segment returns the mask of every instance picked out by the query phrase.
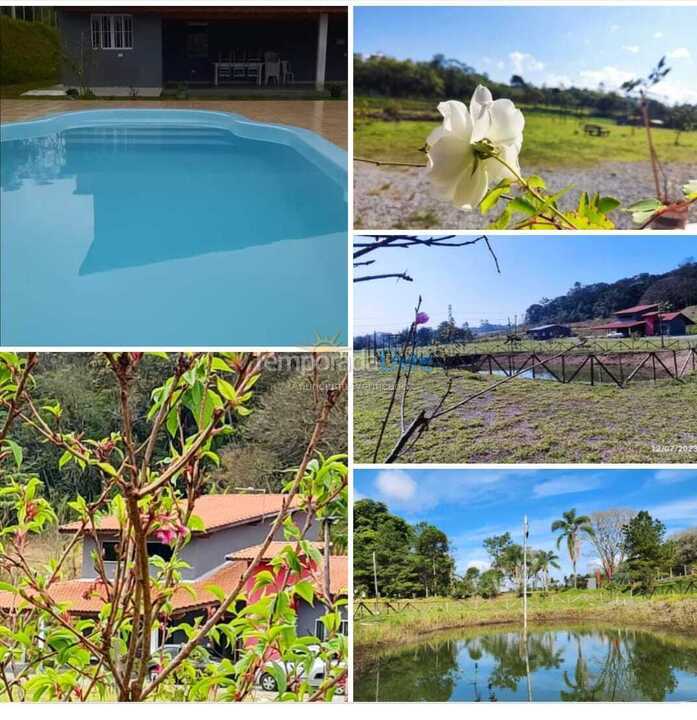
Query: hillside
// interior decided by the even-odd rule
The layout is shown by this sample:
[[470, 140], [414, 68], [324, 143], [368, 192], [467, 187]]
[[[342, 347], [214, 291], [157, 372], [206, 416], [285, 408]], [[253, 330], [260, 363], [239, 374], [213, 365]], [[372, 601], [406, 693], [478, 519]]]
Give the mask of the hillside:
[[697, 313], [697, 262], [690, 258], [673, 270], [663, 274], [644, 273], [631, 277], [623, 278], [611, 283], [598, 283], [587, 285], [576, 283], [566, 294], [551, 299], [545, 298], [527, 308], [525, 322], [532, 325], [548, 323], [575, 323], [610, 317], [617, 310], [645, 303], [665, 303], [675, 309], [689, 308], [693, 318]]

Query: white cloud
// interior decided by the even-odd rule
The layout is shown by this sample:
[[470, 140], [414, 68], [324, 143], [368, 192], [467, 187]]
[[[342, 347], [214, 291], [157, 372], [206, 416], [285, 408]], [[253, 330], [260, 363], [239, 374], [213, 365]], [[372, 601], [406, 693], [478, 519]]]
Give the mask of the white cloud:
[[496, 64], [497, 68], [500, 69], [504, 69], [505, 65], [505, 64], [503, 61], [499, 60]]
[[404, 502], [413, 498], [416, 492], [417, 487], [415, 482], [406, 472], [399, 470], [390, 470], [388, 471], [381, 471], [376, 478], [376, 485], [382, 496], [386, 499]]
[[550, 73], [545, 76], [544, 84], [549, 87], [562, 87], [560, 86], [568, 87], [572, 85], [572, 81], [570, 77], [566, 75], [559, 75], [552, 73]]
[[693, 480], [697, 479], [697, 472], [687, 469], [689, 470], [661, 470], [654, 472], [653, 479], [660, 484], [673, 484], [686, 481], [687, 480]]
[[516, 74], [523, 74], [527, 72], [531, 72], [543, 70], [545, 66], [544, 63], [536, 59], [533, 55], [519, 51], [514, 51], [509, 54], [509, 59], [511, 63], [513, 70]]
[[663, 32], [659, 31], [658, 31], [652, 36], [656, 39], [659, 39], [663, 37], [664, 36]]
[[640, 50], [640, 47], [636, 45], [624, 45], [623, 44], [622, 49], [632, 54], [638, 54]]
[[473, 567], [477, 568], [481, 572], [489, 569], [490, 563], [484, 560], [473, 559], [469, 561], [466, 566], [466, 569]]
[[614, 24], [609, 27], [610, 32], [616, 32], [620, 30], [621, 28], [621, 26], [616, 24]]
[[655, 85], [652, 91], [653, 96], [658, 94], [659, 98], [670, 104], [678, 103], [697, 103], [697, 89], [665, 80]]
[[563, 476], [552, 480], [537, 484], [533, 488], [533, 496], [537, 498], [551, 497], [560, 495], [585, 492], [600, 487], [602, 484], [601, 478], [594, 476], [580, 473], [578, 474]]
[[680, 59], [690, 59], [691, 57], [690, 51], [686, 47], [681, 47], [673, 50], [668, 53], [668, 58], [673, 60]]
[[612, 66], [605, 66], [604, 68], [593, 70], [586, 70], [580, 71], [579, 75], [582, 85], [591, 88], [596, 88], [600, 83], [604, 84], [607, 89], [618, 89], [624, 82], [635, 78], [635, 74]]
[[657, 505], [650, 509], [650, 514], [664, 522], [677, 521], [687, 521], [691, 524], [697, 524], [697, 497], [694, 497]]

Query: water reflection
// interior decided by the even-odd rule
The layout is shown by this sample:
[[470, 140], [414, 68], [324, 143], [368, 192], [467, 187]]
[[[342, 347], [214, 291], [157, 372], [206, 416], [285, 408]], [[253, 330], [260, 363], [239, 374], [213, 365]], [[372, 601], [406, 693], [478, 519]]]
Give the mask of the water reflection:
[[472, 630], [435, 636], [428, 641], [384, 655], [357, 668], [355, 683], [355, 698], [364, 701], [523, 701], [531, 698], [535, 701], [633, 701], [697, 700], [697, 639], [631, 629], [582, 626], [570, 628], [536, 628], [528, 633], [527, 642], [522, 632], [503, 629], [484, 632]]
[[320, 168], [292, 147], [279, 143], [242, 138], [222, 129], [195, 127], [121, 126], [72, 129], [48, 137], [3, 142], [1, 186], [5, 202], [10, 202], [9, 194], [31, 185], [34, 206], [27, 217], [18, 217], [13, 235], [20, 236], [22, 228], [43, 205], [51, 206], [53, 182], [68, 178], [76, 181], [74, 194], [91, 198], [93, 206], [93, 239], [76, 273], [83, 275], [280, 242], [346, 231], [346, 208], [343, 188], [331, 180]]

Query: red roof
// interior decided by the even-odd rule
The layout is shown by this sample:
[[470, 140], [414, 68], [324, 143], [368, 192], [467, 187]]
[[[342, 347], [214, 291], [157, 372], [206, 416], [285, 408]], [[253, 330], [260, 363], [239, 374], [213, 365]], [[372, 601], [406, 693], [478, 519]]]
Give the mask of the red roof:
[[[216, 531], [234, 525], [249, 522], [263, 517], [277, 515], [280, 511], [284, 501], [287, 496], [282, 494], [231, 494], [227, 495], [203, 495], [195, 501], [193, 514], [201, 518], [206, 532]], [[97, 530], [107, 532], [118, 532], [120, 528], [117, 517], [110, 516], [102, 518]], [[60, 532], [74, 532], [80, 529], [81, 522], [72, 522], [60, 527]], [[297, 508], [301, 500], [296, 496], [293, 500], [292, 506]]]
[[617, 315], [627, 314], [642, 313], [653, 310], [658, 308], [658, 304], [648, 304], [644, 305], [639, 305], [628, 308], [621, 310], [615, 311], [614, 314]]
[[[241, 549], [228, 554], [225, 559], [244, 560], [254, 560], [261, 548], [262, 544], [257, 545]], [[259, 560], [267, 560], [272, 559], [278, 555], [283, 549], [289, 546], [294, 546], [292, 542], [276, 541], [271, 541]], [[325, 545], [321, 542], [311, 542], [310, 544], [321, 551]]]
[[[330, 590], [332, 594], [345, 593], [348, 589], [348, 557], [343, 555], [330, 555], [329, 561], [330, 565]], [[226, 560], [245, 560], [249, 562], [255, 559], [262, 546], [258, 545], [236, 551], [227, 555]], [[272, 541], [266, 549], [260, 560], [267, 561], [272, 559], [292, 543], [280, 541]], [[320, 542], [310, 543], [321, 551], [325, 545]], [[323, 570], [323, 565], [320, 569], [321, 574]]]
[[[217, 586], [227, 594], [234, 590], [242, 576], [249, 566], [249, 562], [244, 560], [231, 560], [226, 562], [205, 576], [187, 584], [188, 590], [180, 587], [172, 597], [172, 605], [175, 611], [182, 612], [217, 603], [218, 599], [206, 589], [212, 585]], [[49, 593], [54, 603], [68, 603], [68, 612], [77, 615], [92, 615], [99, 612], [107, 600], [106, 589], [99, 579], [76, 579], [56, 582], [51, 586]], [[348, 591], [348, 557], [344, 555], [331, 555], [330, 560], [330, 590], [333, 595], [344, 594]], [[0, 610], [8, 611], [16, 609], [26, 601], [17, 595], [2, 591], [0, 595]], [[272, 543], [285, 546], [289, 543]]]
[[660, 313], [656, 312], [646, 313], [644, 317], [657, 317], [661, 320], [666, 321], [671, 321], [679, 317], [681, 317], [685, 320], [687, 324], [694, 324], [694, 321], [686, 315], [681, 311], [676, 311], [674, 312]]

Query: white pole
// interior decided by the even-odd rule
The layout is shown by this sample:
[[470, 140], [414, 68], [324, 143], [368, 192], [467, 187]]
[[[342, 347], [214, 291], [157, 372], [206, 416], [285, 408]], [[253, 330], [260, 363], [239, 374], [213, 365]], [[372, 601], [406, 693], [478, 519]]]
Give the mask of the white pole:
[[527, 565], [527, 552], [529, 528], [527, 514], [524, 517], [524, 542], [523, 546], [524, 550], [523, 569], [524, 629], [523, 638], [525, 657], [528, 697], [528, 701], [532, 703], [532, 689], [530, 673], [527, 630], [528, 626], [527, 587], [528, 578]]
[[373, 560], [374, 580], [374, 589], [376, 600], [379, 600], [378, 584], [377, 579], [377, 575], [376, 554], [374, 550], [372, 556]]
[[527, 584], [528, 580], [527, 565], [527, 554], [528, 532], [528, 521], [527, 514], [524, 518], [524, 545], [523, 574], [523, 596], [524, 618], [524, 631], [527, 636], [527, 618], [528, 614], [527, 601]]
[[328, 36], [328, 13], [320, 13], [318, 23], [318, 31], [316, 73], [316, 77], [315, 86], [318, 91], [324, 90], [326, 71], [327, 42]]

